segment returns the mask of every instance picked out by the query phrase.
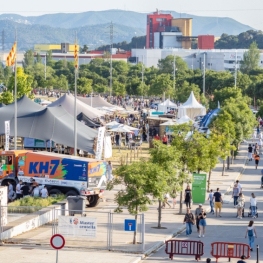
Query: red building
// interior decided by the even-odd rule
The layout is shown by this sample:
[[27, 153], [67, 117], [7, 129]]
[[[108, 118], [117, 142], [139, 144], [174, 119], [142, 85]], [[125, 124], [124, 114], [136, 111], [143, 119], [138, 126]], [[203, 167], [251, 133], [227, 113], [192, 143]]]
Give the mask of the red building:
[[214, 49], [214, 36], [212, 35], [199, 35], [198, 38], [198, 49]]
[[171, 23], [173, 18], [171, 14], [160, 14], [158, 10], [152, 14], [148, 14], [147, 17], [147, 23], [146, 42], [146, 48], [154, 48], [154, 33], [157, 32], [165, 32], [167, 31], [167, 27], [171, 27]]

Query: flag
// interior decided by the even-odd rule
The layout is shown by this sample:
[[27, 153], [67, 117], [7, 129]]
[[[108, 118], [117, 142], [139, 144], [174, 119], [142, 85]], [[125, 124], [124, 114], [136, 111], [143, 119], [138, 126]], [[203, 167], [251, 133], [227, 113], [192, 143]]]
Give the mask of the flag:
[[76, 43], [74, 46], [74, 64], [75, 68], [78, 68], [78, 46]]
[[12, 47], [7, 57], [6, 61], [6, 65], [9, 66], [13, 66], [15, 64], [16, 56], [16, 49], [17, 47], [16, 42], [15, 42]]

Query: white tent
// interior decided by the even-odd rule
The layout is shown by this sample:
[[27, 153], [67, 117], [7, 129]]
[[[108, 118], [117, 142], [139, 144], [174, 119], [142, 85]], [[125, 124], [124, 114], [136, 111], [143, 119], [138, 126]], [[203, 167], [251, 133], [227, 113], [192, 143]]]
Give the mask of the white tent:
[[169, 100], [168, 98], [167, 100], [165, 100], [162, 104], [161, 102], [158, 106], [158, 111], [167, 113], [168, 109], [171, 108], [177, 108], [177, 105]]
[[198, 102], [195, 97], [193, 91], [192, 91], [187, 101], [182, 105], [178, 108], [178, 118], [180, 118], [186, 115], [190, 117], [193, 121], [194, 117], [195, 117], [199, 115], [206, 115], [206, 110], [204, 106], [203, 106], [199, 103]]
[[192, 122], [191, 118], [190, 118], [186, 115], [184, 116], [182, 116], [178, 121], [177, 119], [177, 124], [181, 124], [190, 122], [191, 121]]

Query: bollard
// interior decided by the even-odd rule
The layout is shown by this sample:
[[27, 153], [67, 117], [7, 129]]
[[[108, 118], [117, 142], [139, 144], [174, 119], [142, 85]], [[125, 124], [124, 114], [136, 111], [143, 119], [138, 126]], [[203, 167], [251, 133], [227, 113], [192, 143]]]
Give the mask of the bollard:
[[257, 245], [257, 259], [256, 263], [259, 263], [259, 245]]

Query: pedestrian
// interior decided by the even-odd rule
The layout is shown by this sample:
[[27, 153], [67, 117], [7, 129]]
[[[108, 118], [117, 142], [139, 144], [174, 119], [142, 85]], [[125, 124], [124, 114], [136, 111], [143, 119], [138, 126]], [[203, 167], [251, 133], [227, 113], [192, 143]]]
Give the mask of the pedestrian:
[[199, 216], [203, 209], [202, 208], [202, 204], [198, 204], [200, 205], [196, 208], [195, 212], [195, 216], [196, 222], [197, 232], [199, 233], [200, 230], [199, 225], [199, 220], [200, 222]]
[[164, 134], [162, 139], [162, 143], [166, 145], [168, 144], [168, 137]]
[[254, 152], [255, 156], [257, 154], [259, 154], [259, 147], [258, 143], [256, 143], [254, 148]]
[[234, 200], [234, 207], [238, 206], [237, 205], [237, 200], [239, 196], [240, 191], [238, 187], [238, 185], [239, 184], [235, 183], [233, 188], [232, 195], [232, 196]]
[[213, 196], [214, 194], [212, 189], [211, 189], [209, 194], [208, 197], [209, 202], [210, 206], [210, 213], [214, 214], [214, 207]]
[[12, 183], [9, 181], [8, 182], [8, 201], [11, 202], [14, 200], [16, 195], [15, 196], [15, 192], [14, 192]]
[[252, 157], [253, 147], [252, 148], [251, 144], [249, 144], [248, 151], [248, 157], [249, 161], [252, 161]]
[[211, 258], [207, 258], [206, 261], [206, 263], [211, 263]]
[[254, 193], [251, 193], [250, 201], [250, 205], [251, 213], [252, 218], [256, 218], [256, 209], [257, 201]]
[[215, 206], [216, 214], [216, 218], [217, 216], [221, 217], [221, 213], [222, 205], [223, 202], [221, 193], [219, 192], [219, 188], [217, 188], [217, 190], [214, 194], [213, 198]]
[[110, 181], [113, 179], [112, 172], [113, 169], [111, 161], [108, 161], [108, 163], [106, 167], [107, 175], [107, 180]]
[[21, 192], [23, 196], [24, 197], [29, 196], [29, 187], [27, 183], [26, 182], [24, 183], [23, 184], [21, 188]]
[[253, 142], [256, 140], [257, 136], [257, 131], [255, 130], [253, 134]]
[[242, 219], [243, 210], [245, 205], [245, 199], [243, 194], [241, 193], [239, 193], [239, 196], [237, 200], [238, 204], [237, 205], [237, 213], [238, 217], [236, 218]]
[[205, 213], [204, 209], [202, 209], [201, 212], [198, 217], [199, 219], [199, 239], [202, 235], [203, 238], [205, 235], [206, 219], [206, 211]]
[[246, 263], [246, 261], [242, 260], [247, 258], [243, 255], [241, 257], [241, 260], [238, 260], [237, 263]]
[[20, 180], [18, 184], [16, 186], [16, 199], [20, 199], [22, 197], [21, 190], [22, 185], [22, 181]]
[[192, 197], [191, 190], [189, 185], [186, 186], [188, 187], [186, 187], [184, 196], [185, 200], [184, 201], [186, 205], [186, 208], [190, 208], [191, 210], [191, 205]]
[[169, 197], [169, 195], [167, 192], [164, 196], [164, 198], [162, 208], [165, 208], [166, 204], [171, 208], [171, 206], [168, 201]]
[[41, 197], [43, 198], [47, 198], [48, 196], [48, 191], [46, 186], [45, 186], [41, 189], [40, 193], [41, 191]]
[[251, 222], [250, 220], [246, 231], [245, 238], [248, 236], [249, 242], [250, 250], [253, 251], [254, 245], [254, 237], [257, 237], [256, 230], [254, 226], [253, 227], [254, 222], [252, 219]]
[[242, 186], [239, 181], [240, 180], [236, 180], [237, 187], [239, 188], [239, 192], [242, 192]]
[[259, 162], [260, 158], [259, 154], [255, 154], [254, 156], [255, 162], [255, 169], [257, 169]]
[[174, 210], [177, 202], [176, 201], [176, 199], [177, 195], [175, 191], [173, 191], [171, 195], [172, 199], [173, 208]]
[[195, 220], [194, 216], [191, 212], [190, 208], [187, 208], [187, 213], [185, 215], [183, 223], [187, 224], [186, 225], [186, 234], [187, 236], [191, 234], [192, 232], [192, 225], [194, 224]]

